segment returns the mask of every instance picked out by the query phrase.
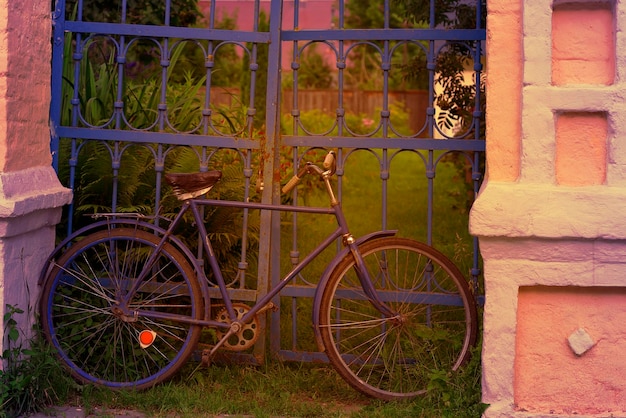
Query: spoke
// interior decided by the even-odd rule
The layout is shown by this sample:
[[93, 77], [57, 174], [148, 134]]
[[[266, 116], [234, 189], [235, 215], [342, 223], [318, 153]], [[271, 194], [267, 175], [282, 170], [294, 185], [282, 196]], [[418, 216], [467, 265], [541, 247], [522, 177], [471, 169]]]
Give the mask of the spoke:
[[[75, 278], [78, 282], [83, 284], [87, 289], [78, 286], [68, 281], [63, 281], [61, 282], [64, 286], [88, 293], [87, 290], [92, 290], [91, 294], [109, 302], [113, 302], [115, 301], [114, 297], [110, 297], [110, 292], [107, 292], [101, 285], [98, 280], [93, 279], [99, 276], [92, 271], [92, 276], [87, 275], [76, 263], [73, 264], [74, 270], [58, 265], [60, 270], [68, 274], [73, 278]], [[98, 286], [94, 286], [97, 282]]]
[[[178, 348], [168, 341], [172, 340], [181, 343], [185, 341], [185, 338], [181, 338], [181, 336], [173, 331], [178, 331], [183, 334], [186, 330], [184, 328], [162, 323], [158, 323], [152, 322], [151, 325], [153, 326], [146, 326], [146, 328], [155, 331], [157, 331], [157, 335], [159, 335], [164, 343], [172, 350], [177, 350]], [[164, 338], [167, 336], [168, 338]]]
[[88, 304], [81, 300], [75, 297], [64, 296], [63, 298], [65, 301], [69, 301], [81, 306], [68, 305], [66, 304], [54, 303], [53, 307], [54, 306], [61, 308], [65, 308], [69, 310], [73, 310], [75, 313], [82, 312], [86, 312], [94, 314], [102, 314], [106, 315], [111, 314], [109, 307], [103, 308], [97, 307], [92, 304]]
[[[94, 330], [88, 333], [81, 332], [83, 339], [70, 346], [67, 351], [70, 352], [75, 352], [75, 356], [76, 360], [80, 359], [83, 365], [88, 363], [96, 351], [100, 356], [102, 354], [99, 349], [101, 341], [103, 337], [109, 338], [106, 331], [111, 328], [111, 325], [115, 326], [116, 319], [111, 319], [91, 328]], [[73, 349], [78, 348], [76, 351]]]
[[[88, 315], [79, 316], [75, 319], [68, 322], [63, 322], [63, 327], [66, 327], [79, 324], [83, 326], [88, 320], [93, 319], [98, 317], [103, 312], [96, 312], [85, 310], [79, 310], [79, 312], [72, 312], [58, 315], [54, 315], [54, 317], [57, 322], [61, 322], [62, 319], [67, 318], [71, 318], [78, 315], [80, 313], [88, 313]], [[84, 328], [80, 331], [84, 333]], [[58, 306], [57, 304], [53, 306]], [[107, 316], [112, 316], [111, 314]]]
[[[90, 250], [95, 254], [88, 257], [85, 251], [82, 255], [84, 263], [89, 267], [91, 275], [88, 278], [98, 283], [104, 294], [108, 293], [112, 294], [113, 301], [115, 300], [115, 296], [120, 289], [119, 277], [110, 268], [114, 265], [111, 258], [110, 251], [106, 244], [101, 244], [100, 246], [104, 247], [104, 251], [106, 255], [106, 261], [102, 259], [101, 251], [94, 250], [95, 247]], [[101, 277], [102, 273], [94, 271], [92, 266], [95, 264], [91, 259], [97, 260], [102, 272], [106, 273], [106, 276], [114, 286], [113, 291], [107, 292], [105, 288], [103, 288], [98, 278]]]
[[[113, 387], [128, 387], [147, 388], [170, 376], [181, 366], [191, 353], [199, 335], [199, 326], [176, 322], [176, 318], [196, 317], [196, 303], [202, 304], [197, 283], [193, 281], [193, 270], [182, 253], [168, 246], [163, 247], [158, 255], [154, 253], [160, 239], [149, 232], [133, 230], [122, 226], [93, 233], [71, 247], [57, 262], [53, 270], [54, 278], [45, 290], [45, 298], [51, 304], [42, 311], [46, 318], [47, 334], [74, 376], [85, 383], [93, 383]], [[144, 330], [153, 330], [159, 337], [148, 346], [141, 349], [139, 333]], [[136, 285], [138, 290], [132, 297], [127, 292]], [[149, 268], [145, 261], [154, 257], [154, 261]], [[145, 278], [138, 283], [138, 277]], [[166, 319], [170, 313], [173, 319]], [[152, 312], [156, 317], [149, 317]]]
[[[354, 365], [359, 368], [355, 371], [356, 375], [361, 376], [365, 368], [368, 367], [369, 371], [366, 378], [363, 379], [368, 383], [377, 364], [381, 363], [377, 361], [381, 356], [377, 354], [380, 353], [386, 341], [386, 333], [381, 333], [376, 337], [370, 339], [367, 343], [374, 342], [360, 356], [355, 358], [349, 365]], [[369, 344], [364, 343], [354, 349], [360, 348]], [[362, 361], [357, 362], [357, 359]], [[384, 358], [383, 360], [383, 366], [384, 364]]]
[[[347, 308], [332, 306], [333, 318], [341, 317], [345, 318], [339, 320], [340, 322], [327, 325], [332, 328], [340, 328], [344, 327], [351, 328], [360, 328], [369, 325], [370, 327], [382, 324], [390, 320], [389, 318], [380, 317], [380, 313], [376, 311], [372, 311], [379, 315], [367, 314], [363, 312], [356, 312]], [[359, 320], [351, 319], [356, 316], [364, 319]], [[342, 317], [341, 313], [347, 314]]]

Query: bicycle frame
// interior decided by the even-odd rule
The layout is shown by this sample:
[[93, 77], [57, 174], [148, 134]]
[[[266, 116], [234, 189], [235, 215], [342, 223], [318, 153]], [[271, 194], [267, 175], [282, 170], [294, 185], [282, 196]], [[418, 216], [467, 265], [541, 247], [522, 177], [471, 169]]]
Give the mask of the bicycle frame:
[[[172, 320], [209, 327], [228, 330], [227, 334], [213, 349], [211, 354], [235, 331], [240, 324], [245, 324], [261, 311], [273, 306], [271, 301], [308, 265], [329, 246], [341, 238], [346, 248], [336, 256], [331, 265], [336, 265], [349, 251], [354, 256], [358, 267], [357, 274], [366, 295], [382, 314], [389, 317], [396, 315], [379, 298], [372, 285], [369, 273], [365, 267], [358, 249], [359, 244], [375, 237], [395, 235], [395, 231], [378, 231], [355, 240], [350, 232], [340, 204], [334, 198], [328, 178], [325, 178], [331, 199], [331, 208], [300, 206], [292, 206], [207, 199], [191, 199], [184, 201], [180, 211], [162, 235], [159, 243], [134, 285], [124, 297], [119, 309], [129, 316], [141, 316]], [[337, 222], [337, 228], [331, 233], [309, 253], [265, 295], [257, 301], [241, 318], [237, 316], [223, 276], [207, 232], [201, 212], [203, 206], [211, 206], [258, 210], [282, 211], [283, 212], [333, 215]], [[131, 311], [127, 308], [130, 301], [149, 272], [159, 253], [167, 241], [173, 237], [176, 230], [187, 211], [191, 211], [201, 237], [206, 259], [212, 271], [224, 305], [231, 322], [225, 323], [209, 318], [210, 310], [205, 308], [204, 320], [196, 320], [174, 314], [166, 314], [149, 311]], [[203, 295], [208, 296], [208, 282], [204, 269], [199, 267], [194, 257], [191, 260], [199, 277]], [[326, 275], [333, 271], [328, 269]], [[319, 283], [325, 283], [324, 279]]]

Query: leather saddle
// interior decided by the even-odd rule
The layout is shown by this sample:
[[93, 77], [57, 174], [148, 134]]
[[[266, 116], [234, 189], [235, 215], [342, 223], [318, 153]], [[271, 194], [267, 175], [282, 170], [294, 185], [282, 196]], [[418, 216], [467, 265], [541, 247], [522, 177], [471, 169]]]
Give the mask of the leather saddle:
[[195, 198], [208, 193], [215, 184], [222, 178], [222, 171], [213, 170], [213, 171], [190, 173], [171, 173], [165, 174], [165, 179], [172, 187], [175, 194], [179, 200], [185, 200]]

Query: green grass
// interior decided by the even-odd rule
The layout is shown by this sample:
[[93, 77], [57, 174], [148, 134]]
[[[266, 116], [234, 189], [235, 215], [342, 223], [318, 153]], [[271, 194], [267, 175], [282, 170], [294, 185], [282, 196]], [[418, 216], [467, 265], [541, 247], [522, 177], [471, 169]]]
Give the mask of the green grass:
[[479, 417], [484, 409], [480, 402], [480, 389], [479, 356], [475, 356], [473, 361], [460, 373], [442, 376], [434, 380], [433, 390], [427, 395], [412, 401], [392, 402], [383, 402], [367, 398], [350, 389], [329, 366], [304, 363], [283, 363], [271, 360], [260, 366], [213, 365], [207, 368], [198, 368], [196, 363], [191, 363], [172, 381], [144, 392], [119, 392], [87, 386], [71, 403], [83, 407], [87, 414], [96, 407], [107, 409], [134, 409], [155, 417], [175, 416], [180, 417], [208, 416], [222, 414], [237, 416], [272, 417], [441, 417]]

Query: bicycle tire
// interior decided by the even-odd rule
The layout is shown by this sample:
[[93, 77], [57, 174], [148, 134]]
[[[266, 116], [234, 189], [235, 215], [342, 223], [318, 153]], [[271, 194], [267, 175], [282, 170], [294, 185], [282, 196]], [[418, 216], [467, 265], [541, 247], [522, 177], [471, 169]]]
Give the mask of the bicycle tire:
[[435, 371], [455, 371], [469, 358], [471, 349], [477, 338], [477, 311], [475, 301], [463, 276], [455, 265], [442, 254], [428, 245], [409, 239], [394, 237], [384, 237], [361, 244], [359, 248], [379, 297], [399, 316], [386, 319], [367, 298], [354, 269], [355, 263], [352, 254], [347, 254], [331, 273], [320, 300], [319, 329], [326, 353], [331, 363], [338, 372], [352, 387], [369, 396], [385, 400], [406, 399], [424, 394]]
[[[202, 327], [151, 316], [127, 317], [113, 311], [120, 298], [137, 280], [146, 260], [155, 250], [160, 240], [154, 235], [145, 231], [120, 227], [93, 233], [71, 246], [52, 267], [45, 281], [40, 304], [40, 315], [44, 337], [56, 349], [58, 358], [78, 381], [116, 388], [146, 389], [172, 377], [186, 361], [196, 346]], [[203, 302], [199, 285], [193, 269], [183, 254], [166, 242], [129, 305], [131, 310], [142, 309], [161, 314], [174, 312], [192, 319], [201, 319]], [[143, 348], [138, 340], [141, 331], [148, 331], [155, 341]]]

